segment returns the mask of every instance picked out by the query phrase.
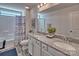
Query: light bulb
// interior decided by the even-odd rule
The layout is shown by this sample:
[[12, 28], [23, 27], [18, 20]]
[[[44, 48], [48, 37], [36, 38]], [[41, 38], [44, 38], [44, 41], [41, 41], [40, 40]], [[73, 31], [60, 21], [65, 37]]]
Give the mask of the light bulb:
[[36, 6], [39, 8], [40, 8], [40, 5]]
[[43, 3], [41, 3], [40, 5], [42, 8], [43, 4]]
[[46, 4], [48, 3], [44, 3], [44, 5]]
[[31, 9], [30, 8], [26, 6], [25, 8], [27, 9]]

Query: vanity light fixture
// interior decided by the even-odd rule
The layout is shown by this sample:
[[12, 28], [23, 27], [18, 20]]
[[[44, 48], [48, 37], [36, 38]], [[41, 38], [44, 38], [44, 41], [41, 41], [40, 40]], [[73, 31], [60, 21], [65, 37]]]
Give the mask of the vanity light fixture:
[[44, 3], [45, 6], [47, 3]]
[[48, 3], [41, 3], [36, 7], [40, 8]]
[[43, 4], [43, 3], [41, 3], [40, 5], [42, 8]]
[[29, 9], [31, 9], [27, 6], [24, 8]]
[[40, 8], [40, 5], [36, 6], [39, 8]]

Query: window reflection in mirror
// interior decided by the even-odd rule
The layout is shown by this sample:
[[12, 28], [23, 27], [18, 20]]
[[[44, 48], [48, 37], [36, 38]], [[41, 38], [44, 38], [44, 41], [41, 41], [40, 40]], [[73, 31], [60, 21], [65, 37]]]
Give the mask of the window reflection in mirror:
[[43, 15], [42, 14], [38, 14], [38, 32], [45, 33], [46, 32], [45, 25], [45, 19]]

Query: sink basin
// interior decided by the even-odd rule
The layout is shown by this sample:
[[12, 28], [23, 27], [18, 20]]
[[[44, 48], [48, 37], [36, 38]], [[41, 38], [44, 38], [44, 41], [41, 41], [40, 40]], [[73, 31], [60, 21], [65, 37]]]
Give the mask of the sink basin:
[[76, 50], [73, 46], [63, 42], [54, 42], [55, 45], [61, 48], [66, 50], [75, 51]]

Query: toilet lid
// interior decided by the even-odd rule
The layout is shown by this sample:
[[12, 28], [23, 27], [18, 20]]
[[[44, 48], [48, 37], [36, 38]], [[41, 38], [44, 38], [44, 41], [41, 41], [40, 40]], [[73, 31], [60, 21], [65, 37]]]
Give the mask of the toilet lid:
[[19, 43], [22, 45], [27, 45], [28, 44], [28, 40], [24, 40]]

